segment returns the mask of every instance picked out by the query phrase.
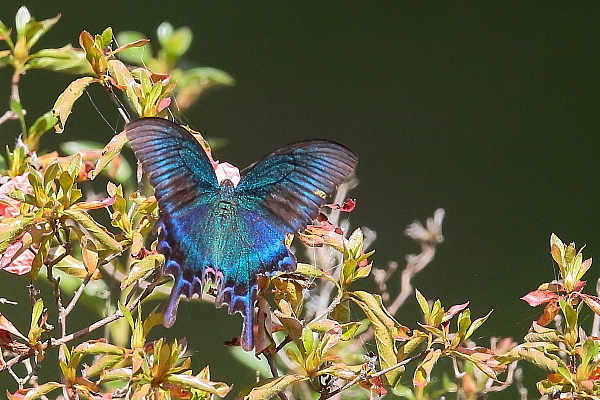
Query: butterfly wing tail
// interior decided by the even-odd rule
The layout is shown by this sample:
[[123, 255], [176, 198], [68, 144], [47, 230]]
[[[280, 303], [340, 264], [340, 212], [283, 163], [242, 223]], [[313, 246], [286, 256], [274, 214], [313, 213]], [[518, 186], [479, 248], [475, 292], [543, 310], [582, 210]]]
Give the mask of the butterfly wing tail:
[[218, 290], [218, 294], [215, 300], [215, 305], [219, 308], [228, 303], [228, 312], [231, 314], [237, 312], [241, 314], [243, 318], [243, 324], [241, 338], [241, 342], [242, 348], [246, 351], [251, 351], [254, 346], [254, 302], [257, 290], [257, 285], [255, 284], [248, 288], [243, 285], [230, 287], [222, 287]]
[[183, 274], [177, 274], [175, 278], [174, 277], [174, 282], [169, 299], [165, 308], [163, 312], [163, 325], [168, 328], [173, 326], [176, 320], [179, 301], [181, 295], [186, 282], [183, 278]]

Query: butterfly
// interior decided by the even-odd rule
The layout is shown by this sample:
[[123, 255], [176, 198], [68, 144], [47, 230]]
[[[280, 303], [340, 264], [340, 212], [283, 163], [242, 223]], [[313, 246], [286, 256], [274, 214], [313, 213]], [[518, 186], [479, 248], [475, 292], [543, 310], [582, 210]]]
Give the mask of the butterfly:
[[170, 327], [175, 321], [180, 295], [184, 293], [189, 299], [195, 293], [201, 296], [205, 284], [210, 280], [216, 287], [215, 305], [220, 308], [227, 303], [229, 314], [240, 312], [244, 319], [241, 338], [242, 347], [249, 352], [253, 347], [253, 330], [254, 304], [258, 287], [257, 276], [262, 275], [270, 276], [278, 272], [294, 272], [297, 260], [285, 243], [286, 235], [301, 232], [316, 217], [326, 198], [354, 171], [358, 158], [354, 152], [341, 144], [324, 140], [312, 140], [294, 143], [280, 148], [253, 165], [236, 185], [229, 178], [219, 182], [209, 156], [195, 137], [186, 129], [168, 120], [159, 118], [142, 118], [126, 124], [127, 138], [143, 169], [148, 175], [158, 203], [160, 216], [156, 226], [158, 233], [157, 251], [165, 256], [164, 272], [173, 277], [174, 282], [170, 297], [163, 313], [165, 326]]

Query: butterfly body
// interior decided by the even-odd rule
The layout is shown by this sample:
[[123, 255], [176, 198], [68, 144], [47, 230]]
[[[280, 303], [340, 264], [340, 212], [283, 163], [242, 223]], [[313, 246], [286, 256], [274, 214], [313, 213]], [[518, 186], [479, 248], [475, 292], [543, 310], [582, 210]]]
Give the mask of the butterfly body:
[[297, 261], [285, 244], [286, 235], [298, 232], [317, 216], [319, 208], [326, 202], [323, 195], [330, 193], [355, 168], [357, 156], [344, 146], [329, 141], [307, 141], [285, 146], [254, 165], [236, 186], [229, 178], [218, 182], [210, 158], [191, 134], [181, 127], [167, 120], [155, 118], [144, 118], [129, 123], [126, 128], [129, 141], [144, 169], [149, 175], [160, 208], [158, 251], [165, 255], [164, 272], [173, 276], [174, 284], [170, 298], [164, 312], [164, 324], [170, 327], [175, 321], [178, 301], [181, 294], [191, 297], [194, 293], [201, 294], [206, 281], [213, 281], [217, 286], [216, 306], [227, 304], [229, 313], [239, 312], [245, 317], [241, 343], [247, 351], [253, 347], [252, 328], [258, 275], [272, 275], [278, 272], [293, 272]]

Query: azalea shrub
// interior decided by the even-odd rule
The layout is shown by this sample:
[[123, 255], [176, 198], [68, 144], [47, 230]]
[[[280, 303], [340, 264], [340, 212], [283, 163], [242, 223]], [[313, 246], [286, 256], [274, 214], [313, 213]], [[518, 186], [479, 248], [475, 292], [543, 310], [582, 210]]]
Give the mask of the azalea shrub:
[[[408, 255], [402, 272], [395, 263], [377, 267], [371, 261], [374, 232], [350, 226], [347, 216], [358, 203], [346, 197], [357, 181], [353, 178], [340, 187], [334, 202], [324, 207], [319, 217], [291, 242], [300, 258], [296, 272], [261, 278], [256, 304], [255, 355], [269, 364], [269, 374], [259, 374], [256, 384], [233, 391], [229, 383], [212, 380], [220, 371], [193, 371], [185, 338], [148, 339], [152, 328], [163, 323], [163, 314], [146, 306], [148, 299], [165, 299], [171, 281], [162, 271], [164, 256], [157, 251], [153, 227], [159, 215], [155, 197], [139, 175], [136, 165], [121, 154], [128, 143], [124, 132], [117, 131], [110, 141], [96, 148], [78, 140], [67, 143], [62, 151], [40, 149], [40, 137], [62, 131], [75, 138], [67, 123], [75, 102], [92, 84], [103, 88], [125, 122], [133, 118], [154, 116], [176, 119], [210, 86], [235, 84], [234, 79], [224, 71], [208, 67], [185, 69], [178, 62], [192, 44], [191, 30], [164, 23], [158, 27], [156, 45], [136, 31], [114, 34], [110, 27], [97, 34], [81, 32], [77, 47], [39, 48], [38, 41], [59, 22], [60, 16], [38, 21], [22, 6], [12, 24], [0, 23], [0, 66], [12, 73], [11, 86], [6, 92], [10, 106], [0, 118], [3, 130], [13, 132], [15, 140], [0, 161], [0, 273], [28, 276], [22, 290], [29, 294], [30, 304], [19, 304], [3, 298], [2, 307], [17, 307], [29, 320], [27, 325], [11, 320], [0, 311], [0, 373], [11, 375], [14, 385], [5, 391], [9, 399], [61, 398], [66, 399], [209, 399], [228, 396], [246, 399], [373, 398], [389, 396], [410, 399], [440, 398], [475, 399], [516, 386], [523, 399], [527, 392], [518, 362], [526, 362], [546, 371], [546, 377], [535, 384], [542, 398], [593, 398], [600, 395], [599, 334], [586, 330], [579, 317], [583, 308], [600, 315], [600, 300], [587, 292], [582, 278], [591, 265], [575, 247], [551, 235], [550, 252], [560, 271], [560, 279], [540, 285], [522, 298], [531, 306], [545, 306], [522, 340], [495, 338], [488, 344], [474, 343], [474, 334], [490, 315], [472, 316], [468, 303], [448, 306], [426, 298], [427, 288], [415, 289], [411, 280], [431, 262], [442, 239], [443, 210], [437, 210], [425, 225], [415, 221], [404, 232], [420, 246], [420, 253]], [[26, 72], [39, 69], [75, 75], [48, 112], [36, 117], [26, 113], [28, 99], [21, 99], [20, 84]], [[408, 297], [414, 295], [423, 315], [420, 322], [398, 321], [395, 316]], [[101, 317], [83, 329], [73, 330], [70, 322], [91, 309]], [[236, 167], [212, 159], [216, 174], [232, 180], [240, 178]], [[43, 382], [38, 377], [41, 369], [60, 370], [59, 380]], [[357, 280], [374, 280], [376, 293], [356, 288]], [[108, 291], [116, 281], [120, 290], [103, 300], [95, 296], [99, 289]], [[400, 293], [391, 293], [386, 284], [391, 278], [400, 280]], [[210, 155], [210, 144], [198, 132], [193, 133]], [[237, 338], [212, 351], [228, 351], [227, 346], [240, 346]], [[215, 301], [208, 286], [203, 300]], [[365, 343], [372, 342], [374, 351], [365, 351]], [[51, 347], [59, 349], [56, 356], [49, 356]], [[95, 191], [83, 191], [83, 185], [91, 185]]]

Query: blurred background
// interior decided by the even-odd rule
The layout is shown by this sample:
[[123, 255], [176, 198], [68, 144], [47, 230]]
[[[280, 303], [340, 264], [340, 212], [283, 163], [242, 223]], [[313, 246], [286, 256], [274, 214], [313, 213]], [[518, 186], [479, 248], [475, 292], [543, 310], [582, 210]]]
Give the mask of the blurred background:
[[[532, 309], [518, 298], [557, 276], [548, 249], [552, 231], [564, 241], [586, 246], [585, 257], [600, 256], [598, 194], [600, 127], [600, 4], [549, 6], [545, 3], [418, 4], [387, 2], [368, 5], [362, 2], [285, 4], [278, 2], [175, 2], [118, 1], [88, 2], [63, 0], [25, 4], [38, 21], [62, 13], [62, 20], [37, 45], [50, 48], [76, 42], [82, 29], [97, 34], [110, 25], [114, 31], [137, 30], [154, 40], [156, 28], [163, 21], [193, 29], [194, 42], [184, 61], [193, 66], [209, 66], [225, 70], [237, 80], [236, 86], [211, 89], [184, 115], [191, 126], [210, 137], [227, 139], [229, 145], [217, 151], [217, 157], [243, 168], [280, 146], [296, 140], [315, 138], [337, 140], [354, 149], [360, 156], [357, 174], [361, 184], [350, 194], [357, 199], [357, 209], [349, 215], [352, 225], [369, 227], [377, 232], [375, 266], [383, 267], [392, 259], [403, 265], [405, 255], [419, 250], [402, 232], [414, 219], [425, 220], [439, 207], [445, 208], [444, 243], [439, 246], [436, 259], [413, 283], [429, 299], [440, 298], [445, 306], [470, 301], [474, 317], [495, 310], [475, 340], [488, 346], [490, 336], [511, 336], [520, 341], [542, 309]], [[204, 303], [181, 303], [175, 336], [187, 336], [190, 349], [196, 350], [196, 370], [210, 363], [213, 379], [236, 384], [238, 389], [254, 380], [254, 371], [232, 369], [234, 359], [221, 343], [239, 333], [241, 319]], [[42, 147], [55, 151], [61, 141], [85, 139], [107, 143], [115, 132], [103, 119], [116, 126], [119, 118], [102, 90], [92, 90], [78, 101], [63, 135], [46, 134]], [[74, 77], [33, 70], [22, 79], [22, 99], [31, 116], [50, 110], [57, 96]], [[401, 323], [415, 328], [419, 315], [414, 298], [396, 316]], [[7, 68], [0, 70], [0, 113], [8, 108], [9, 76]], [[20, 2], [3, 0], [0, 19], [11, 27]], [[0, 145], [13, 144], [17, 125], [0, 124]], [[586, 275], [591, 292], [600, 273], [595, 266]], [[0, 311], [12, 318], [10, 306], [3, 305]], [[0, 279], [27, 282], [1, 273]], [[26, 294], [16, 292], [13, 297], [26, 299]]]

